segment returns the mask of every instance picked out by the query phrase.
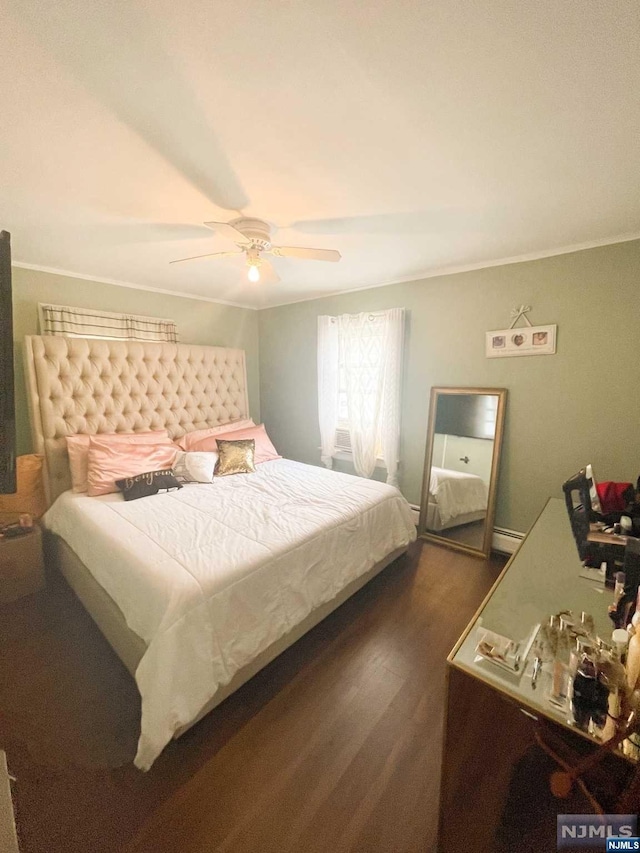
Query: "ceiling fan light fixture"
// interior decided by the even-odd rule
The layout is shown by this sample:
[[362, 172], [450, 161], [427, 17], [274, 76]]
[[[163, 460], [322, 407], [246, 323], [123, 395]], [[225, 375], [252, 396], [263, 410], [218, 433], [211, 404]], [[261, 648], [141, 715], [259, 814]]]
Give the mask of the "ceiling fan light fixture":
[[206, 226], [219, 233], [236, 244], [236, 250], [215, 252], [188, 258], [181, 258], [169, 263], [174, 263], [202, 258], [214, 258], [245, 255], [248, 268], [248, 280], [256, 284], [262, 277], [267, 284], [274, 284], [280, 281], [279, 275], [267, 258], [260, 257], [262, 254], [299, 260], [328, 261], [337, 262], [341, 257], [340, 252], [334, 249], [278, 246], [271, 244], [271, 226], [263, 220], [242, 217], [228, 222], [205, 222]]
[[246, 249], [247, 257], [247, 264], [249, 268], [248, 273], [248, 279], [252, 282], [258, 282], [260, 278], [259, 266], [261, 265], [260, 248], [254, 244]]

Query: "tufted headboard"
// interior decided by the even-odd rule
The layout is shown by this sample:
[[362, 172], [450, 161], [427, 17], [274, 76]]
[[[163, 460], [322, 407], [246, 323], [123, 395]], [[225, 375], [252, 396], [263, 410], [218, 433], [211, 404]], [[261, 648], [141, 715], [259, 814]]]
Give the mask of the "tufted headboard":
[[45, 487], [49, 503], [71, 486], [65, 435], [127, 432], [166, 428], [173, 440], [193, 430], [206, 428], [249, 416], [245, 354], [241, 349], [166, 343], [73, 338], [53, 336], [26, 336], [25, 341], [26, 376], [34, 449], [45, 457]]

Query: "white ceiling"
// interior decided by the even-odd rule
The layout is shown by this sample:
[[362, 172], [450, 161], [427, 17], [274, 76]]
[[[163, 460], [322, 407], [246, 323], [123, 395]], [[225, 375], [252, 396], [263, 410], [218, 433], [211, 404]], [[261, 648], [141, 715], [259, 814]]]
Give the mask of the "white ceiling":
[[[99, 0], [0, 0], [0, 226], [10, 230], [16, 262], [258, 307], [344, 290], [421, 277], [439, 270], [559, 251], [568, 246], [614, 241], [640, 232], [640, 9], [636, 0], [366, 0], [216, 0]], [[281, 284], [249, 283], [241, 260], [203, 261], [168, 266], [171, 259], [234, 248], [202, 225], [205, 220], [229, 220], [241, 214], [264, 218], [274, 225], [277, 244], [338, 248], [344, 257], [339, 264], [274, 259]]]

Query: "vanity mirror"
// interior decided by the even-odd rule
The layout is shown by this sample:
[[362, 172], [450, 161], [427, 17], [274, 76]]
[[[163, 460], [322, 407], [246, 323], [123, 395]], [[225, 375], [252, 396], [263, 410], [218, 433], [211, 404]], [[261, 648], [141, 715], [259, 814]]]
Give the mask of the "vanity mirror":
[[507, 390], [494, 388], [458, 388], [432, 387], [431, 392], [419, 528], [419, 536], [480, 556], [488, 556], [492, 539], [498, 475]]

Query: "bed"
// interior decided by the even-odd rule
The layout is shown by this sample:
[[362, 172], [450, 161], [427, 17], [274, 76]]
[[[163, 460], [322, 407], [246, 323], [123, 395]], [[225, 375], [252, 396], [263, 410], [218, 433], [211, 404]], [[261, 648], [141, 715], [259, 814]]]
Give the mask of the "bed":
[[174, 439], [192, 430], [211, 427], [249, 415], [244, 351], [229, 348], [32, 336], [25, 343], [27, 375], [35, 449], [44, 454], [47, 492], [51, 506], [44, 519], [53, 559], [135, 679], [141, 695], [141, 729], [135, 765], [147, 771], [167, 743], [187, 729], [405, 551], [416, 535], [409, 505], [394, 487], [283, 459], [262, 463], [253, 474], [228, 477], [127, 503], [118, 494], [94, 498], [71, 493], [65, 435], [167, 428]]
[[478, 475], [432, 466], [427, 509], [427, 530], [439, 531], [485, 519], [488, 501], [488, 488]]

